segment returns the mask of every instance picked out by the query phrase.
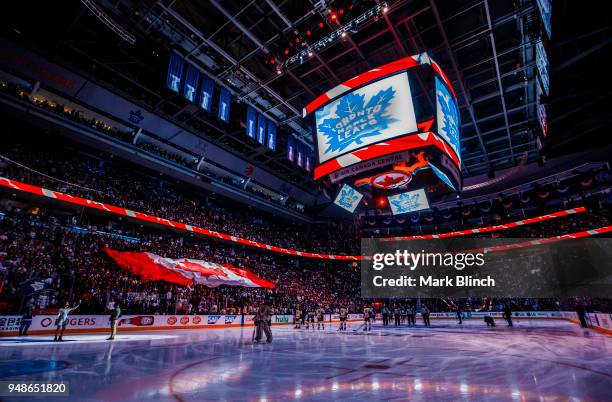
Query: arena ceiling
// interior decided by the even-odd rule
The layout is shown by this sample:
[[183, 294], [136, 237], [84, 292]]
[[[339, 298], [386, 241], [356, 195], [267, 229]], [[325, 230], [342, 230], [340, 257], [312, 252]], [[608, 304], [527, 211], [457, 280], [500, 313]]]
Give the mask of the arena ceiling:
[[[249, 0], [238, 1], [136, 0], [71, 1], [60, 13], [51, 2], [38, 3], [40, 10], [34, 13], [25, 1], [7, 4], [5, 34], [31, 45], [55, 60], [60, 60], [109, 84], [173, 121], [186, 125], [194, 132], [242, 155], [257, 166], [263, 166], [310, 190], [318, 188], [308, 172], [296, 168], [286, 160], [281, 134], [276, 153], [263, 152], [244, 139], [243, 117], [224, 127], [214, 118], [163, 89], [168, 51], [176, 49], [233, 90], [241, 102], [254, 104], [281, 123], [284, 132], [297, 133], [306, 144], [312, 144], [311, 133], [301, 118], [302, 107], [324, 91], [366, 70], [402, 57], [427, 51], [445, 70], [456, 90], [461, 108], [463, 172], [466, 177], [493, 172], [535, 159], [537, 154], [536, 139], [535, 69], [534, 46], [538, 24], [535, 0], [500, 1], [480, 0], [386, 0], [387, 11], [314, 54], [277, 72], [276, 67], [303, 46], [324, 36], [338, 26], [377, 5], [379, 1]], [[124, 41], [85, 6], [92, 4], [135, 37], [134, 44]], [[338, 17], [332, 21], [330, 10]]]

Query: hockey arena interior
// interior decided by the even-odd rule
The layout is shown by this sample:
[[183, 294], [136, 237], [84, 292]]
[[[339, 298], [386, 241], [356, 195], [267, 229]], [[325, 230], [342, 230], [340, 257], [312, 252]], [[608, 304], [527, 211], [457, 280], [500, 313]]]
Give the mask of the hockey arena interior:
[[4, 1], [0, 23], [0, 401], [91, 401], [610, 401], [612, 386], [612, 280], [610, 16], [598, 2], [555, 0], [75, 0], [63, 1]]

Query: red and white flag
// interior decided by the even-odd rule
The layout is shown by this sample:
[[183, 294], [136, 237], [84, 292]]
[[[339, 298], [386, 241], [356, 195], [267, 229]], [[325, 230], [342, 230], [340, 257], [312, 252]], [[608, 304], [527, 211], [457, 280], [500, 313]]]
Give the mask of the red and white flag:
[[184, 258], [174, 259], [162, 257], [148, 252], [123, 252], [106, 248], [106, 252], [116, 263], [122, 267], [146, 280], [162, 280], [183, 285], [191, 285], [193, 282], [211, 287], [216, 287], [222, 285], [252, 287], [275, 288], [274, 284], [257, 276], [250, 271], [227, 264], [219, 264], [201, 260]]

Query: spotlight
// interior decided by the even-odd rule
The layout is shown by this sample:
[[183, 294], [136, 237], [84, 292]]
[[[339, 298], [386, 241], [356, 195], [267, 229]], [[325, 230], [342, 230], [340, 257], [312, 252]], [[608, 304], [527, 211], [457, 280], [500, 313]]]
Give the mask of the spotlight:
[[313, 53], [310, 49], [307, 54], [308, 54], [309, 57], [312, 57], [313, 55]]
[[276, 72], [278, 76], [279, 75], [282, 73], [282, 69], [280, 65], [279, 64], [276, 68]]
[[306, 35], [309, 36], [311, 35], [311, 31], [309, 29], [307, 32], [306, 30]]
[[386, 14], [388, 11], [388, 6], [384, 6], [382, 11]]
[[331, 14], [330, 18], [332, 21], [336, 21], [337, 19], [337, 15], [335, 12]]
[[323, 28], [324, 27], [324, 23], [322, 22], [319, 23], [319, 28]]
[[385, 198], [383, 197], [379, 197], [376, 202], [379, 207], [383, 207], [385, 206], [387, 202]]
[[346, 35], [346, 32], [342, 32], [341, 35], [341, 37], [344, 37], [342, 38], [346, 37], [347, 33]]
[[285, 49], [284, 54], [287, 55], [289, 54], [289, 49]]

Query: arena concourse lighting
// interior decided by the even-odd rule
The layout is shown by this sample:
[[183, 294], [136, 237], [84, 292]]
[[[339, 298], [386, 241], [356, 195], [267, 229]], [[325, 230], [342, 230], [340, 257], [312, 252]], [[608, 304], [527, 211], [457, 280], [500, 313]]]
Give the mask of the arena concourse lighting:
[[609, 15], [589, 3], [563, 0], [327, 0], [293, 1], [84, 0], [76, 2], [6, 2], [0, 15], [0, 215], [0, 401], [496, 401], [608, 401], [612, 375], [612, 153], [608, 75]]

